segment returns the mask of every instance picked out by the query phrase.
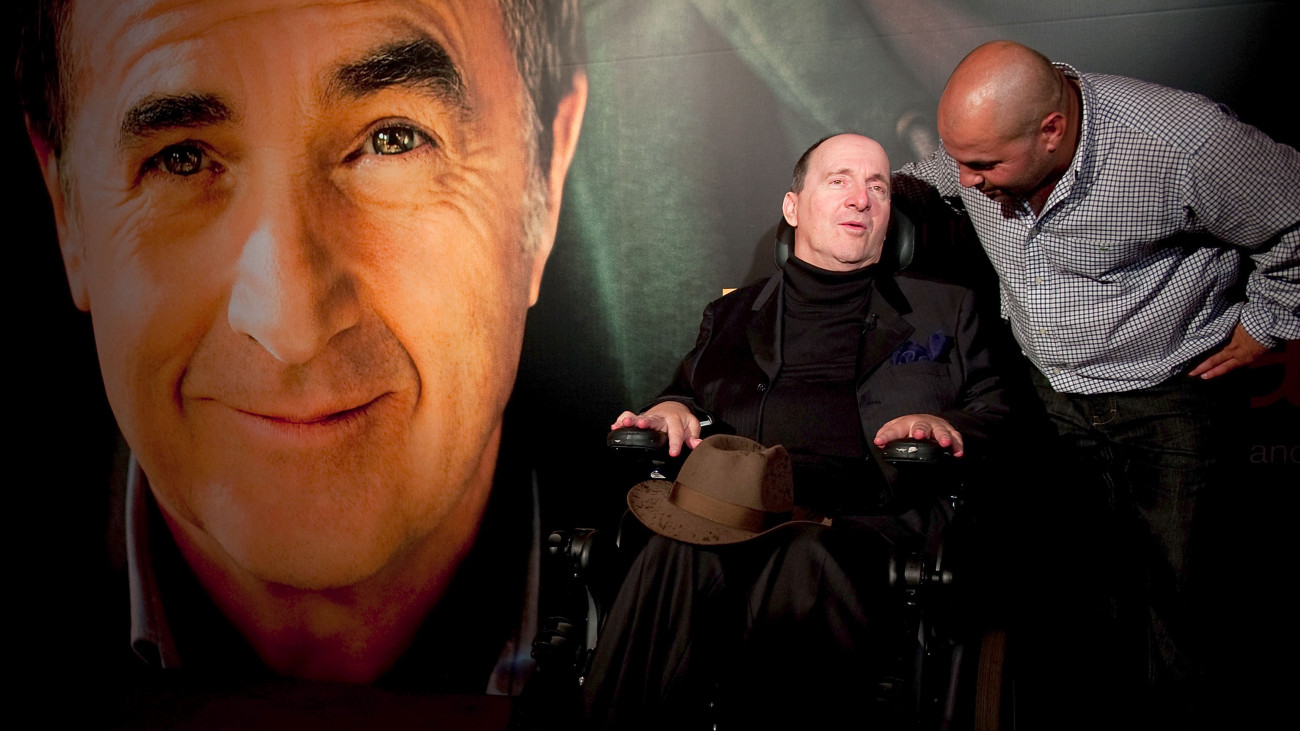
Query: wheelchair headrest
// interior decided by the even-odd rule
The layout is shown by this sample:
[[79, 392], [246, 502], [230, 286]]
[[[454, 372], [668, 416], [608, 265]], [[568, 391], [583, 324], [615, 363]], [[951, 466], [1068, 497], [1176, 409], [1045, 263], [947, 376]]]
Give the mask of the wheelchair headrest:
[[[902, 271], [912, 264], [915, 252], [915, 229], [911, 218], [894, 206], [891, 215], [890, 223], [882, 249], [881, 263], [889, 271]], [[793, 248], [795, 227], [790, 226], [783, 217], [779, 221], [776, 231], [774, 257], [777, 268], [783, 268]]]

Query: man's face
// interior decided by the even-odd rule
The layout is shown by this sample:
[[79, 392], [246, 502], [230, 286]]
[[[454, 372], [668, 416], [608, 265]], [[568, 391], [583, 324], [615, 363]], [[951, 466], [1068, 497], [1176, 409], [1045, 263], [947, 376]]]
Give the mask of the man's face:
[[855, 135], [841, 135], [824, 141], [810, 156], [802, 191], [787, 193], [783, 205], [783, 212], [788, 223], [795, 228], [795, 255], [806, 262], [830, 271], [849, 271], [867, 266], [879, 260], [890, 217], [889, 161], [882, 147], [871, 139]]
[[1039, 136], [1031, 134], [1010, 135], [1000, 134], [995, 123], [970, 122], [960, 127], [941, 124], [941, 134], [946, 151], [957, 163], [961, 186], [975, 188], [990, 198], [1001, 203], [1030, 196], [1042, 186], [1052, 170], [1053, 161], [1042, 148]]
[[535, 299], [552, 238], [566, 158], [539, 186], [530, 186], [527, 96], [496, 3], [465, 0], [323, 3], [300, 0], [76, 1], [65, 51], [74, 63], [72, 114], [61, 164], [67, 191], [52, 190], [73, 298], [91, 312], [106, 389], [117, 418], [172, 526], [206, 541], [256, 578], [303, 588], [345, 586], [372, 576], [486, 500], [499, 439], [501, 415], [515, 377], [526, 310]]

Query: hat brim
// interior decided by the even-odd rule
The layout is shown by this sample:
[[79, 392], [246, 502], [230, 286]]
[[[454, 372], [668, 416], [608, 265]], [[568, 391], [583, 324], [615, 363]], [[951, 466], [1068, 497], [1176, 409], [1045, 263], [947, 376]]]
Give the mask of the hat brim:
[[751, 540], [788, 526], [796, 524], [822, 525], [816, 521], [788, 520], [760, 532], [750, 531], [722, 524], [687, 511], [668, 500], [674, 483], [667, 480], [649, 480], [638, 484], [629, 490], [627, 500], [630, 510], [641, 522], [654, 532], [679, 541], [696, 545], [727, 545]]

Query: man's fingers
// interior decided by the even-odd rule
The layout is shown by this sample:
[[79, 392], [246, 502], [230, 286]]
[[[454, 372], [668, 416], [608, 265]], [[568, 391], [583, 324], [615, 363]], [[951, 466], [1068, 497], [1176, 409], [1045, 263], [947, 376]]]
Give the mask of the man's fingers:
[[1207, 379], [1211, 379], [1225, 374], [1242, 366], [1243, 364], [1235, 359], [1231, 359], [1220, 364], [1216, 367], [1202, 374], [1200, 378]]
[[687, 418], [685, 426], [685, 443], [689, 448], [694, 449], [702, 440], [700, 439], [701, 425], [697, 419], [692, 416]]
[[1188, 374], [1192, 377], [1199, 377], [1203, 379], [1211, 379], [1229, 372], [1245, 364], [1224, 351], [1220, 351], [1205, 360]]
[[611, 425], [611, 430], [612, 430], [634, 426], [637, 416], [637, 415], [629, 411], [624, 411], [617, 417]]
[[1248, 365], [1269, 350], [1247, 333], [1244, 327], [1239, 322], [1234, 329], [1232, 337], [1228, 344], [1199, 364], [1188, 375], [1208, 379], [1218, 377], [1240, 367]]
[[675, 401], [666, 401], [655, 405], [641, 415], [625, 410], [615, 421], [611, 428], [633, 427], [643, 429], [652, 429], [667, 434], [669, 453], [673, 457], [680, 454], [683, 445], [694, 448], [701, 442], [699, 437], [701, 428], [699, 421], [687, 407]]
[[1196, 366], [1188, 375], [1193, 377], [1201, 376], [1213, 369], [1226, 358], [1223, 351], [1219, 351], [1206, 359]]
[[682, 423], [676, 419], [666, 419], [669, 448], [669, 455], [674, 457], [680, 454], [685, 434]]
[[931, 415], [921, 414], [899, 417], [888, 422], [879, 429], [874, 439], [876, 445], [882, 447], [891, 441], [904, 438], [923, 439], [931, 439], [943, 447], [950, 448], [955, 456], [963, 455], [964, 446], [960, 432], [944, 419]]
[[953, 429], [950, 433], [946, 435], [944, 439], [939, 440], [941, 445], [950, 448], [954, 457], [961, 457], [964, 453], [964, 443], [960, 434], [957, 430]]
[[653, 414], [635, 414], [629, 411], [624, 411], [611, 426], [611, 429], [625, 428], [650, 429], [663, 432], [668, 430], [669, 421], [660, 416]]
[[945, 447], [949, 446], [952, 442], [952, 430], [944, 428], [942, 425], [936, 425], [931, 426], [930, 433], [930, 438]]
[[874, 439], [874, 443], [878, 446], [882, 447], [890, 441], [902, 438], [907, 435], [906, 427], [895, 426], [893, 421], [887, 423], [879, 429]]

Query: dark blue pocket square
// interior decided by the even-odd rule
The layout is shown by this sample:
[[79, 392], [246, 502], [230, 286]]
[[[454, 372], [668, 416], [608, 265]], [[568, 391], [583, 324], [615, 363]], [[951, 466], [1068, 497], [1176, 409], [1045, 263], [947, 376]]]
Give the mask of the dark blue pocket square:
[[929, 337], [925, 346], [911, 341], [903, 342], [890, 356], [891, 362], [896, 365], [920, 361], [941, 362], [947, 362], [949, 353], [954, 341], [952, 337], [945, 335], [941, 330], [936, 330]]

